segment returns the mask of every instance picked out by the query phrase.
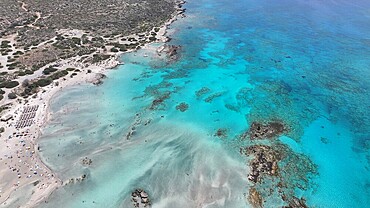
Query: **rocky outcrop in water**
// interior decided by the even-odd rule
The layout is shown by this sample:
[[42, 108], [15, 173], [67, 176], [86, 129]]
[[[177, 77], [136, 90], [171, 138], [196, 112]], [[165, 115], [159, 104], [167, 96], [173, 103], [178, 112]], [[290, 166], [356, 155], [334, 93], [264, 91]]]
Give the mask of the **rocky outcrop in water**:
[[260, 181], [262, 176], [264, 175], [268, 175], [273, 176], [278, 174], [278, 163], [282, 158], [280, 153], [269, 146], [265, 145], [255, 145], [244, 149], [242, 151], [245, 155], [254, 157], [251, 160], [249, 165], [251, 169], [251, 171], [248, 176], [248, 178], [251, 182], [256, 183]]
[[86, 173], [85, 175], [84, 173], [82, 176], [75, 178], [71, 178], [67, 181], [63, 183], [63, 185], [76, 184], [74, 183], [83, 182], [87, 177]]
[[184, 102], [180, 103], [180, 104], [176, 106], [176, 110], [178, 110], [182, 112], [184, 112], [188, 110], [189, 106], [187, 103]]
[[199, 98], [204, 95], [209, 93], [211, 90], [210, 89], [206, 87], [202, 87], [202, 88], [195, 92], [195, 93], [197, 97], [198, 98]]
[[131, 198], [133, 202], [134, 206], [135, 207], [139, 208], [144, 207], [149, 207], [151, 206], [151, 202], [149, 198], [149, 196], [147, 192], [141, 189], [136, 189], [133, 193], [132, 191]]
[[253, 208], [262, 208], [263, 206], [262, 207], [263, 203], [263, 200], [261, 195], [256, 189], [252, 187], [253, 188], [250, 188], [249, 192], [248, 199], [251, 204]]
[[127, 135], [126, 133], [126, 140], [130, 140], [135, 134], [136, 133], [136, 129], [140, 124], [141, 126], [142, 118], [141, 120], [141, 116], [138, 112], [135, 116], [135, 118], [134, 123], [130, 126], [130, 130], [129, 128]]
[[284, 208], [304, 208], [308, 207], [304, 199], [296, 197], [296, 189], [307, 190], [311, 185], [310, 178], [317, 174], [316, 167], [306, 155], [293, 151], [289, 146], [276, 139], [272, 139], [289, 133], [289, 129], [281, 122], [272, 121], [262, 123], [253, 122], [248, 131], [239, 138], [244, 139], [249, 139], [249, 145], [240, 149], [241, 154], [246, 155], [249, 159], [250, 172], [248, 175], [248, 179], [253, 185], [250, 190], [247, 198], [250, 204], [254, 207], [264, 207], [263, 203], [275, 203], [279, 201], [286, 204]]
[[293, 198], [290, 202], [288, 206], [282, 207], [285, 208], [308, 208], [308, 205], [307, 207], [306, 202], [304, 198], [300, 198], [300, 199], [296, 197], [293, 197]]
[[95, 85], [99, 85], [103, 84], [103, 79], [107, 78], [105, 77], [107, 76], [101, 73], [97, 73], [95, 77], [91, 82], [93, 82], [91, 83]]
[[157, 52], [160, 57], [163, 52], [166, 55], [170, 62], [175, 61], [179, 59], [179, 51], [181, 50], [181, 46], [177, 45], [170, 45], [166, 44], [159, 48]]
[[227, 138], [227, 129], [223, 128], [219, 128], [221, 129], [218, 129], [214, 135], [215, 136], [221, 138]]
[[281, 135], [285, 132], [287, 132], [287, 127], [281, 122], [275, 121], [273, 122], [264, 123], [254, 122], [252, 123], [248, 131], [249, 132], [244, 133], [242, 137], [244, 138], [248, 137], [252, 140], [261, 139], [269, 139], [274, 138]]
[[164, 101], [170, 98], [170, 94], [171, 94], [170, 92], [166, 92], [162, 94], [157, 97], [157, 98], [153, 100], [151, 105], [149, 109], [152, 110], [158, 110], [160, 106], [163, 106]]
[[86, 157], [82, 159], [82, 163], [83, 165], [90, 166], [92, 164], [92, 160], [90, 158]]

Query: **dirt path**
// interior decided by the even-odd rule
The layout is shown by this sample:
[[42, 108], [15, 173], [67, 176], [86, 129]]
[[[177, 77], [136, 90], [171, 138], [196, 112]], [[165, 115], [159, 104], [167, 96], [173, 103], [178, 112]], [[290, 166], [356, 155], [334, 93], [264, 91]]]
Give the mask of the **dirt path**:
[[[26, 26], [36, 29], [41, 29], [38, 27], [34, 25], [38, 22], [37, 21], [41, 18], [41, 13], [39, 12], [35, 12], [36, 17], [37, 17], [34, 22], [27, 25]], [[17, 1], [22, 4], [21, 7], [25, 12], [29, 12], [30, 11], [26, 8], [27, 4], [21, 1]], [[18, 26], [21, 27], [25, 27], [23, 26]]]
[[27, 4], [21, 1], [17, 1], [22, 4], [21, 7], [24, 11], [28, 12], [27, 7], [26, 9]]

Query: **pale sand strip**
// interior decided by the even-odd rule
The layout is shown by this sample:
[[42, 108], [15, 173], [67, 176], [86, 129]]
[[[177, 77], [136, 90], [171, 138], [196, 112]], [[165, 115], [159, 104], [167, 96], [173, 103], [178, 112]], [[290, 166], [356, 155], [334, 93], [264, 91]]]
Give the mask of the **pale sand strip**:
[[[55, 188], [63, 184], [43, 163], [38, 156], [38, 152], [36, 144], [36, 140], [42, 133], [41, 128], [47, 122], [49, 115], [49, 103], [52, 97], [59, 91], [69, 86], [81, 84], [87, 81], [92, 81], [96, 78], [96, 73], [102, 73], [107, 69], [115, 67], [118, 63], [117, 59], [113, 58], [99, 64], [86, 67], [83, 71], [91, 70], [93, 73], [80, 73], [73, 77], [65, 80], [59, 80], [59, 86], [53, 84], [43, 88], [45, 92], [39, 92], [37, 99], [29, 99], [28, 104], [16, 104], [6, 113], [13, 116], [13, 120], [8, 122], [6, 130], [2, 135], [1, 143], [5, 145], [0, 145], [0, 162], [1, 170], [0, 174], [1, 178], [0, 187], [1, 195], [0, 200], [2, 207], [16, 198], [21, 194], [16, 192], [29, 184], [40, 181], [35, 187], [34, 192], [25, 207], [30, 207], [45, 199]], [[30, 127], [16, 129], [15, 125], [19, 119], [25, 106], [39, 106], [34, 119], [35, 123]], [[70, 67], [74, 65], [66, 64], [62, 68]]]

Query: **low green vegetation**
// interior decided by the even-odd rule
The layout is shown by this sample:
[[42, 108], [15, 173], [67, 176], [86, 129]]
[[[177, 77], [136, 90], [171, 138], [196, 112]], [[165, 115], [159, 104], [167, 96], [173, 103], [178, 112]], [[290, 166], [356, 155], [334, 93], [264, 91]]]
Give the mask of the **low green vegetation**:
[[7, 62], [12, 63], [10, 62], [15, 62], [17, 60], [13, 58], [9, 58], [9, 56]]
[[74, 71], [76, 69], [74, 68], [68, 68], [65, 70], [70, 71]]
[[93, 56], [92, 63], [97, 63], [102, 61], [105, 60], [109, 59], [111, 57], [110, 55], [100, 54], [94, 54]]
[[21, 55], [25, 54], [21, 51], [15, 51], [17, 52], [13, 53], [14, 56]]
[[33, 74], [35, 72], [31, 70], [25, 70], [25, 73], [29, 75]]
[[88, 44], [89, 42], [89, 38], [88, 40], [87, 34], [83, 34], [81, 38], [82, 44]]
[[23, 71], [18, 71], [15, 73], [19, 76], [25, 76], [27, 74]]
[[8, 89], [16, 87], [20, 84], [19, 83], [18, 81], [4, 81], [6, 82], [1, 82], [0, 84], [0, 88], [8, 88]]
[[43, 73], [44, 75], [48, 75], [58, 70], [59, 69], [57, 69], [53, 67], [49, 67], [45, 69], [44, 68]]
[[60, 71], [56, 72], [49, 76], [49, 78], [52, 78], [50, 79], [55, 80], [65, 76], [68, 75], [68, 71], [66, 70], [62, 70], [64, 71]]
[[127, 48], [125, 44], [115, 43], [110, 44], [114, 46], [115, 47], [111, 49], [111, 52], [116, 52], [120, 51], [123, 52], [127, 51]]
[[5, 40], [1, 42], [0, 47], [1, 48], [11, 48], [11, 45], [9, 45], [10, 43], [10, 41], [7, 41]]
[[53, 80], [50, 78], [42, 78], [35, 82], [36, 86], [43, 87], [48, 85], [52, 83]]
[[117, 48], [113, 48], [112, 47], [111, 52], [115, 52], [115, 53], [119, 51]]
[[19, 62], [15, 62], [13, 63], [5, 65], [8, 67], [8, 70], [12, 70], [16, 68], [18, 65], [19, 64], [21, 63]]
[[50, 76], [42, 78], [32, 82], [27, 81], [27, 82], [22, 84], [23, 88], [24, 86], [24, 90], [21, 94], [21, 96], [26, 97], [27, 97], [33, 94], [37, 93], [39, 87], [44, 87], [50, 85], [53, 81], [65, 76], [68, 75], [68, 71], [67, 70], [63, 70], [61, 71], [57, 71], [51, 74]]
[[76, 45], [81, 45], [81, 39], [76, 37], [72, 37], [74, 38], [71, 38], [71, 41]]

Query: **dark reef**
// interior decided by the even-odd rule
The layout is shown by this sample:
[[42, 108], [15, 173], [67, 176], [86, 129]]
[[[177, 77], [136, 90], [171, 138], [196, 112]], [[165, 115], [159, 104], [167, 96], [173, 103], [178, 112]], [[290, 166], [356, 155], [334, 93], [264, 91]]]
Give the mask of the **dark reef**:
[[308, 207], [304, 199], [296, 197], [296, 189], [306, 190], [312, 186], [310, 179], [317, 174], [317, 168], [307, 156], [294, 151], [287, 145], [276, 139], [272, 139], [284, 134], [288, 134], [289, 130], [283, 122], [270, 121], [262, 123], [253, 122], [249, 129], [240, 137], [243, 141], [248, 137], [250, 144], [240, 149], [240, 153], [248, 157], [249, 161], [248, 165], [250, 169], [250, 173], [248, 175], [248, 179], [253, 185], [249, 191], [248, 200], [253, 207], [264, 207], [263, 203], [267, 200], [280, 200], [287, 205], [284, 207], [297, 208], [303, 208]]
[[273, 122], [269, 122], [265, 124], [263, 123], [253, 122], [249, 130], [245, 136], [247, 136], [248, 135], [251, 140], [258, 139], [269, 139], [274, 138], [282, 134], [287, 131], [287, 129], [284, 124], [280, 122], [275, 121]]
[[176, 109], [182, 112], [184, 112], [188, 110], [189, 106], [187, 103], [183, 102], [181, 103], [180, 104], [176, 106]]

